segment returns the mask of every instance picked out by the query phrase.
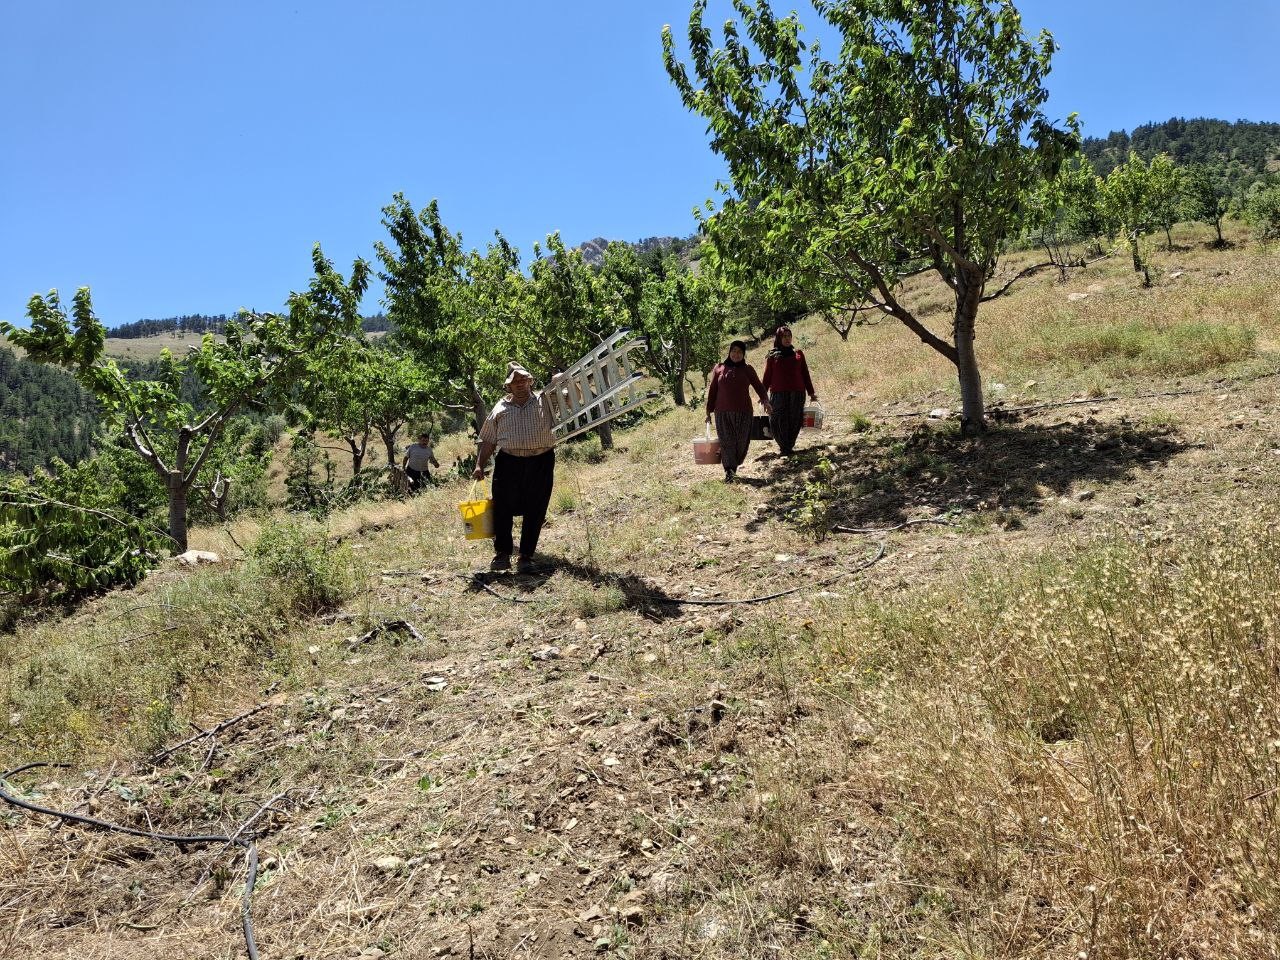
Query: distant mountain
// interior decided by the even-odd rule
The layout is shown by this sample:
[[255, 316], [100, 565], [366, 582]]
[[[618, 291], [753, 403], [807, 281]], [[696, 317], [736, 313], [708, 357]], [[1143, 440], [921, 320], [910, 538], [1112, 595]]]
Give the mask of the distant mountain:
[[[108, 337], [119, 339], [140, 339], [170, 333], [185, 333], [202, 334], [206, 332], [221, 333], [232, 318], [226, 315], [201, 315], [197, 314], [158, 319], [144, 319], [120, 325], [109, 330]], [[390, 322], [384, 314], [379, 313], [362, 319], [362, 329], [366, 332], [387, 332], [390, 328]]]
[[[628, 244], [639, 253], [644, 254], [656, 251], [663, 253], [671, 252], [679, 254], [695, 243], [696, 236], [683, 237], [664, 236], [646, 238]], [[603, 264], [604, 252], [611, 241], [600, 236], [579, 245], [585, 261], [592, 266], [599, 266]]]
[[1179, 165], [1204, 165], [1219, 170], [1225, 178], [1240, 187], [1280, 168], [1280, 123], [1222, 120], [1199, 118], [1189, 120], [1175, 117], [1163, 122], [1141, 125], [1131, 132], [1114, 131], [1105, 137], [1083, 139], [1083, 152], [1098, 173], [1104, 176], [1135, 151], [1146, 161], [1158, 153], [1167, 153]]

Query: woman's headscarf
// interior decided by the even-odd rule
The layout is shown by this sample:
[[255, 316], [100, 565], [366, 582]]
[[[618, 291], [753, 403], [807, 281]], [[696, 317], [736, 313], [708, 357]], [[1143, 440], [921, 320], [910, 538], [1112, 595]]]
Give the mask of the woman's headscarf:
[[[744, 342], [740, 340], [733, 340], [730, 345], [723, 364], [728, 367], [744, 364], [746, 361], [746, 346]], [[743, 360], [735, 363], [731, 358], [732, 351], [735, 347], [741, 350], [743, 354]]]
[[771, 352], [771, 356], [790, 356], [794, 354], [794, 347], [790, 345], [783, 345], [782, 340], [783, 333], [793, 333], [789, 327], [784, 325], [777, 328], [775, 332], [773, 348]]

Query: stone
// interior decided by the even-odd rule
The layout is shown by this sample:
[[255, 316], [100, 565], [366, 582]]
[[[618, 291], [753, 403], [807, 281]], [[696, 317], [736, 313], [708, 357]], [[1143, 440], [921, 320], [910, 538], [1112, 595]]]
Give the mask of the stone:
[[1086, 489], [1075, 492], [1075, 500], [1078, 502], [1082, 502], [1092, 500], [1095, 496], [1095, 492], [1091, 490]]
[[378, 858], [374, 862], [374, 866], [380, 871], [384, 873], [398, 873], [407, 867], [407, 861], [398, 856], [392, 855], [388, 855]]
[[935, 408], [928, 413], [928, 418], [933, 419], [945, 420], [950, 418], [953, 415], [951, 410], [947, 408]]
[[178, 564], [186, 566], [195, 566], [206, 563], [219, 563], [221, 559], [220, 555], [215, 552], [191, 549], [177, 556], [175, 559]]
[[1089, 293], [1075, 292], [1068, 294], [1067, 298], [1069, 302], [1078, 302], [1089, 298], [1090, 294]]

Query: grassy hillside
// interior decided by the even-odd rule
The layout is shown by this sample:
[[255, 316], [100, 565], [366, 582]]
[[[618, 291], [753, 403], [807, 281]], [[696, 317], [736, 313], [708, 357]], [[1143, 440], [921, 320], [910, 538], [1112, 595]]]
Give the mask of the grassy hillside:
[[[900, 328], [886, 323], [839, 338], [812, 319], [799, 332], [831, 419], [786, 462], [756, 444], [738, 485], [726, 486], [688, 456], [702, 416], [670, 409], [619, 435], [619, 450], [598, 464], [563, 450], [544, 549], [554, 564], [537, 577], [480, 577], [490, 547], [461, 540], [454, 504], [468, 488], [458, 481], [405, 504], [361, 506], [321, 526], [278, 517], [195, 531], [191, 542], [228, 558], [214, 567], [165, 570], [55, 622], [28, 623], [0, 643], [0, 764], [64, 759], [73, 769], [28, 771], [13, 782], [35, 802], [164, 830], [230, 829], [254, 815], [263, 865], [253, 909], [263, 957], [334, 957], [1274, 957], [1280, 950], [1280, 702], [1277, 698], [1280, 440], [1273, 411], [1280, 360], [1280, 256], [1249, 245], [1215, 253], [1190, 229], [1154, 255], [1157, 287], [1143, 291], [1123, 261], [1106, 261], [1064, 284], [1040, 276], [983, 309], [978, 335], [995, 427], [975, 441], [928, 412], [953, 404], [952, 374]], [[240, 860], [214, 847], [179, 850], [70, 828], [0, 809], [0, 945], [17, 956], [171, 958], [240, 955]], [[262, 712], [153, 766], [140, 758], [258, 704]], [[944, 328], [945, 297], [923, 281], [910, 294]]]

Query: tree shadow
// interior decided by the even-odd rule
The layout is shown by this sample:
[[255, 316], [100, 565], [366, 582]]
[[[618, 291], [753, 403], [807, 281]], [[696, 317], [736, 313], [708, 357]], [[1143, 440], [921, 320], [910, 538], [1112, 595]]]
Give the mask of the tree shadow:
[[487, 591], [517, 603], [535, 602], [529, 595], [540, 590], [557, 575], [564, 575], [599, 588], [614, 587], [624, 596], [624, 609], [631, 609], [648, 619], [657, 622], [679, 618], [682, 614], [681, 601], [638, 575], [604, 571], [595, 564], [561, 556], [541, 555], [534, 571], [524, 574], [477, 572], [472, 574], [468, 588], [471, 592]]
[[797, 449], [790, 458], [772, 464], [769, 511], [747, 524], [748, 531], [760, 527], [771, 516], [786, 516], [801, 504], [820, 499], [830, 510], [830, 523], [852, 526], [886, 526], [950, 509], [1007, 512], [1012, 517], [1036, 514], [1084, 484], [1091, 488], [1125, 481], [1167, 460], [1188, 447], [1171, 427], [1070, 420], [1051, 425], [1013, 423], [1017, 415], [1007, 415], [984, 436], [962, 439], [951, 425], [920, 425], [909, 432], [865, 436], [849, 443]]

